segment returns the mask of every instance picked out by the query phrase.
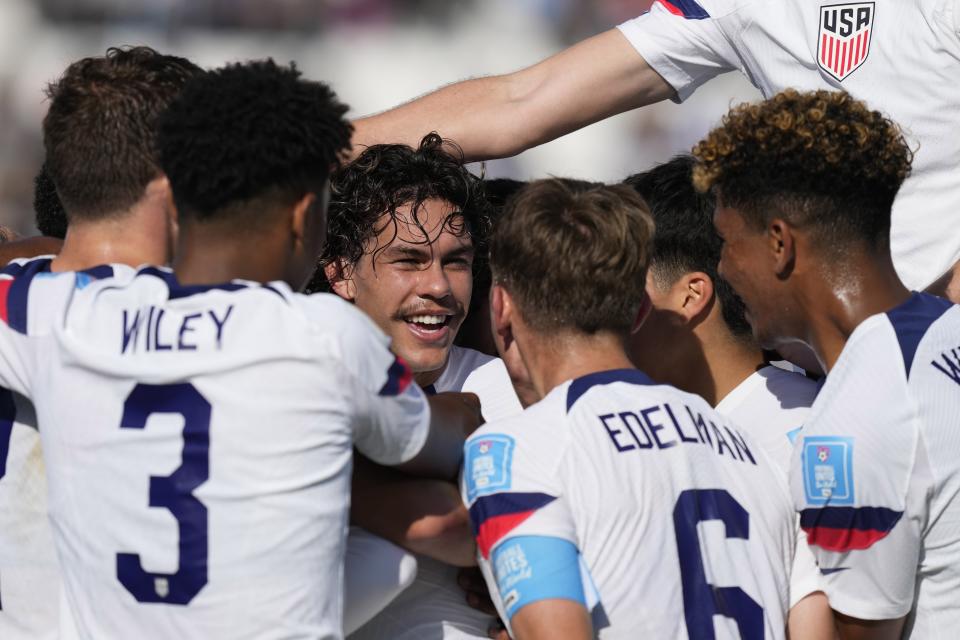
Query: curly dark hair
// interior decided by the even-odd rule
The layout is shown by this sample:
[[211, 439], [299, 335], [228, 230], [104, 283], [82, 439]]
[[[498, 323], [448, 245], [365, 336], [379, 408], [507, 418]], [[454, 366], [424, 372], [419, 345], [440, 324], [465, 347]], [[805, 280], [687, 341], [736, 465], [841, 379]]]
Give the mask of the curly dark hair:
[[[343, 118], [348, 108], [339, 102], [331, 89], [323, 83], [304, 80], [294, 64], [284, 68], [270, 59], [230, 65], [200, 75], [187, 85], [160, 120], [159, 133], [160, 164], [170, 181], [179, 215], [203, 221], [219, 218], [232, 205], [260, 198], [290, 204], [310, 192], [320, 192], [341, 151], [349, 148], [352, 126]], [[251, 214], [263, 212], [258, 206], [245, 207]]]
[[156, 151], [156, 126], [158, 118], [191, 77], [201, 72], [200, 68], [184, 58], [161, 54], [150, 47], [110, 48], [103, 57], [87, 57], [71, 64], [59, 80], [49, 85], [46, 92], [51, 104], [43, 122], [43, 132], [47, 169], [68, 215], [89, 220], [112, 216], [127, 209], [140, 199], [147, 184], [161, 174]]
[[588, 334], [610, 332], [625, 336], [633, 325], [645, 297], [645, 284], [654, 226], [646, 204], [634, 190], [625, 185], [606, 185], [578, 180], [552, 178], [531, 182], [508, 201], [491, 239], [490, 258], [494, 282], [501, 285], [513, 296], [526, 322], [538, 331], [575, 331]]
[[34, 198], [33, 202], [36, 226], [42, 235], [61, 239], [65, 238], [68, 223], [65, 211], [60, 200], [46, 164], [44, 164], [34, 180]]
[[756, 225], [764, 225], [772, 216], [782, 216], [798, 226], [811, 225], [816, 229], [825, 248], [841, 249], [844, 241], [856, 240], [878, 249], [889, 247], [891, 208], [897, 192], [910, 171], [913, 156], [898, 125], [846, 93], [826, 91], [804, 92], [788, 89], [763, 102], [735, 107], [724, 117], [723, 123], [692, 149], [697, 161], [693, 174], [694, 185], [701, 191], [714, 190], [724, 205], [737, 208]]
[[[409, 204], [413, 213], [413, 221], [423, 231], [424, 243], [429, 241], [418, 217], [424, 201], [435, 198], [450, 202], [455, 207], [443, 225], [457, 234], [470, 234], [475, 249], [474, 274], [484, 268], [490, 224], [490, 206], [486, 199], [482, 182], [465, 168], [462, 153], [456, 145], [443, 139], [434, 132], [424, 137], [417, 149], [401, 144], [386, 144], [370, 146], [354, 161], [337, 172], [332, 179], [327, 242], [307, 291], [329, 291], [330, 285], [323, 269], [332, 263], [338, 270], [357, 262], [370, 249], [366, 243], [392, 224], [394, 239], [398, 231], [397, 209]], [[389, 246], [388, 242], [371, 250], [374, 256]]]
[[630, 176], [623, 181], [634, 188], [643, 198], [650, 208], [655, 224], [650, 270], [660, 283], [673, 284], [681, 275], [694, 271], [703, 272], [711, 278], [726, 326], [735, 337], [745, 338], [751, 336], [751, 328], [745, 317], [745, 306], [728, 282], [719, 276], [717, 270], [720, 259], [722, 243], [712, 223], [715, 201], [711, 193], [697, 191], [692, 184], [693, 157], [689, 155], [680, 155], [647, 171]]

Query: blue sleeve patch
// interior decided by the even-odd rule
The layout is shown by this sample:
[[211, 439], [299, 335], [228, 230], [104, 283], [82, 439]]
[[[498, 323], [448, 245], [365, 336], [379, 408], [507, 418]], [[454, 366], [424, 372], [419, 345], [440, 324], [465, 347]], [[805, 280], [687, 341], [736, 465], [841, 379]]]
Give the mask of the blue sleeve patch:
[[574, 544], [561, 538], [541, 536], [520, 536], [506, 540], [494, 550], [492, 560], [493, 572], [506, 616], [509, 620], [525, 605], [548, 599], [566, 599], [587, 606], [578, 550]]
[[802, 460], [804, 487], [806, 500], [809, 505], [826, 505], [837, 506], [854, 505], [853, 467], [853, 438], [834, 436], [813, 436], [802, 439]]
[[465, 446], [465, 461], [464, 474], [466, 482], [468, 502], [472, 503], [478, 497], [509, 490], [512, 484], [511, 471], [512, 455], [514, 447], [514, 438], [503, 434], [489, 434], [469, 441]]

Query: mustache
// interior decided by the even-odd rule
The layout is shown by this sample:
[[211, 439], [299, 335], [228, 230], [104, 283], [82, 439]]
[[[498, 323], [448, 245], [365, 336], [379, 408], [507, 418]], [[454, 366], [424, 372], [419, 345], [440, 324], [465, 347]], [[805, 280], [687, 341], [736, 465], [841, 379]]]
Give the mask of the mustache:
[[449, 313], [455, 317], [464, 315], [464, 306], [455, 300], [452, 300], [444, 303], [438, 302], [419, 302], [403, 306], [394, 314], [394, 318], [399, 320], [414, 315], [426, 315], [439, 309]]

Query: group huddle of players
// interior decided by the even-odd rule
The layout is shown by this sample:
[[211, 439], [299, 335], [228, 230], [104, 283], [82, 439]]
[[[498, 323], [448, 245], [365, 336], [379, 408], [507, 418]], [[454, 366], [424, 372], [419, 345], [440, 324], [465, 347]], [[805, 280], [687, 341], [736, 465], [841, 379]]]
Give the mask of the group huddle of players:
[[[204, 70], [182, 58], [135, 46], [76, 61], [49, 88], [44, 167], [37, 181], [38, 226], [50, 236], [0, 245], [0, 638], [695, 638], [951, 638], [960, 620], [960, 310], [946, 298], [910, 290], [904, 276], [929, 286], [942, 272], [909, 275], [893, 205], [916, 157], [898, 122], [845, 91], [785, 89], [758, 103], [735, 107], [690, 152], [612, 185], [573, 179], [485, 180], [468, 172], [464, 159], [502, 154], [637, 104], [616, 92], [576, 115], [561, 101], [519, 141], [504, 139], [498, 123], [471, 132], [452, 122], [482, 119], [505, 85], [548, 72], [556, 59], [512, 76], [459, 83], [379, 116], [351, 123], [330, 87], [267, 59]], [[556, 56], [570, 70], [602, 53], [630, 52], [646, 69], [632, 91], [651, 101], [669, 88], [681, 99], [706, 77], [680, 67], [642, 40], [643, 34], [731, 28], [750, 3], [715, 20], [716, 2], [659, 1], [653, 12]], [[853, 25], [872, 27], [878, 3], [852, 3]], [[585, 75], [559, 92], [588, 88]], [[541, 81], [548, 103], [559, 89]], [[850, 48], [858, 67], [871, 61]]]

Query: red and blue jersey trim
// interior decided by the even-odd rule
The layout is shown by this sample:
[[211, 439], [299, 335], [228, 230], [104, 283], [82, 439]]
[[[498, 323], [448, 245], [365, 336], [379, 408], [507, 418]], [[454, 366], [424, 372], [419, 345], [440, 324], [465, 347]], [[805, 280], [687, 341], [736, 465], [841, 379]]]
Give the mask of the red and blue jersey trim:
[[675, 15], [689, 19], [705, 19], [710, 17], [709, 13], [699, 4], [693, 0], [656, 0], [656, 2]]
[[480, 497], [472, 505], [469, 510], [472, 529], [477, 542], [478, 548], [485, 559], [489, 558], [492, 548], [509, 533], [530, 517], [539, 509], [554, 501], [557, 497], [542, 493], [509, 493], [505, 492]]
[[396, 396], [402, 394], [409, 387], [413, 380], [412, 370], [401, 357], [397, 356], [389, 368], [387, 374], [388, 376], [386, 381], [378, 393], [381, 396]]
[[867, 549], [890, 533], [902, 517], [903, 512], [881, 507], [825, 507], [804, 509], [800, 515], [800, 525], [807, 535], [808, 543], [830, 551], [841, 552]]
[[6, 324], [9, 324], [9, 319], [8, 302], [10, 289], [14, 281], [10, 279], [5, 279], [0, 281], [0, 321]]

